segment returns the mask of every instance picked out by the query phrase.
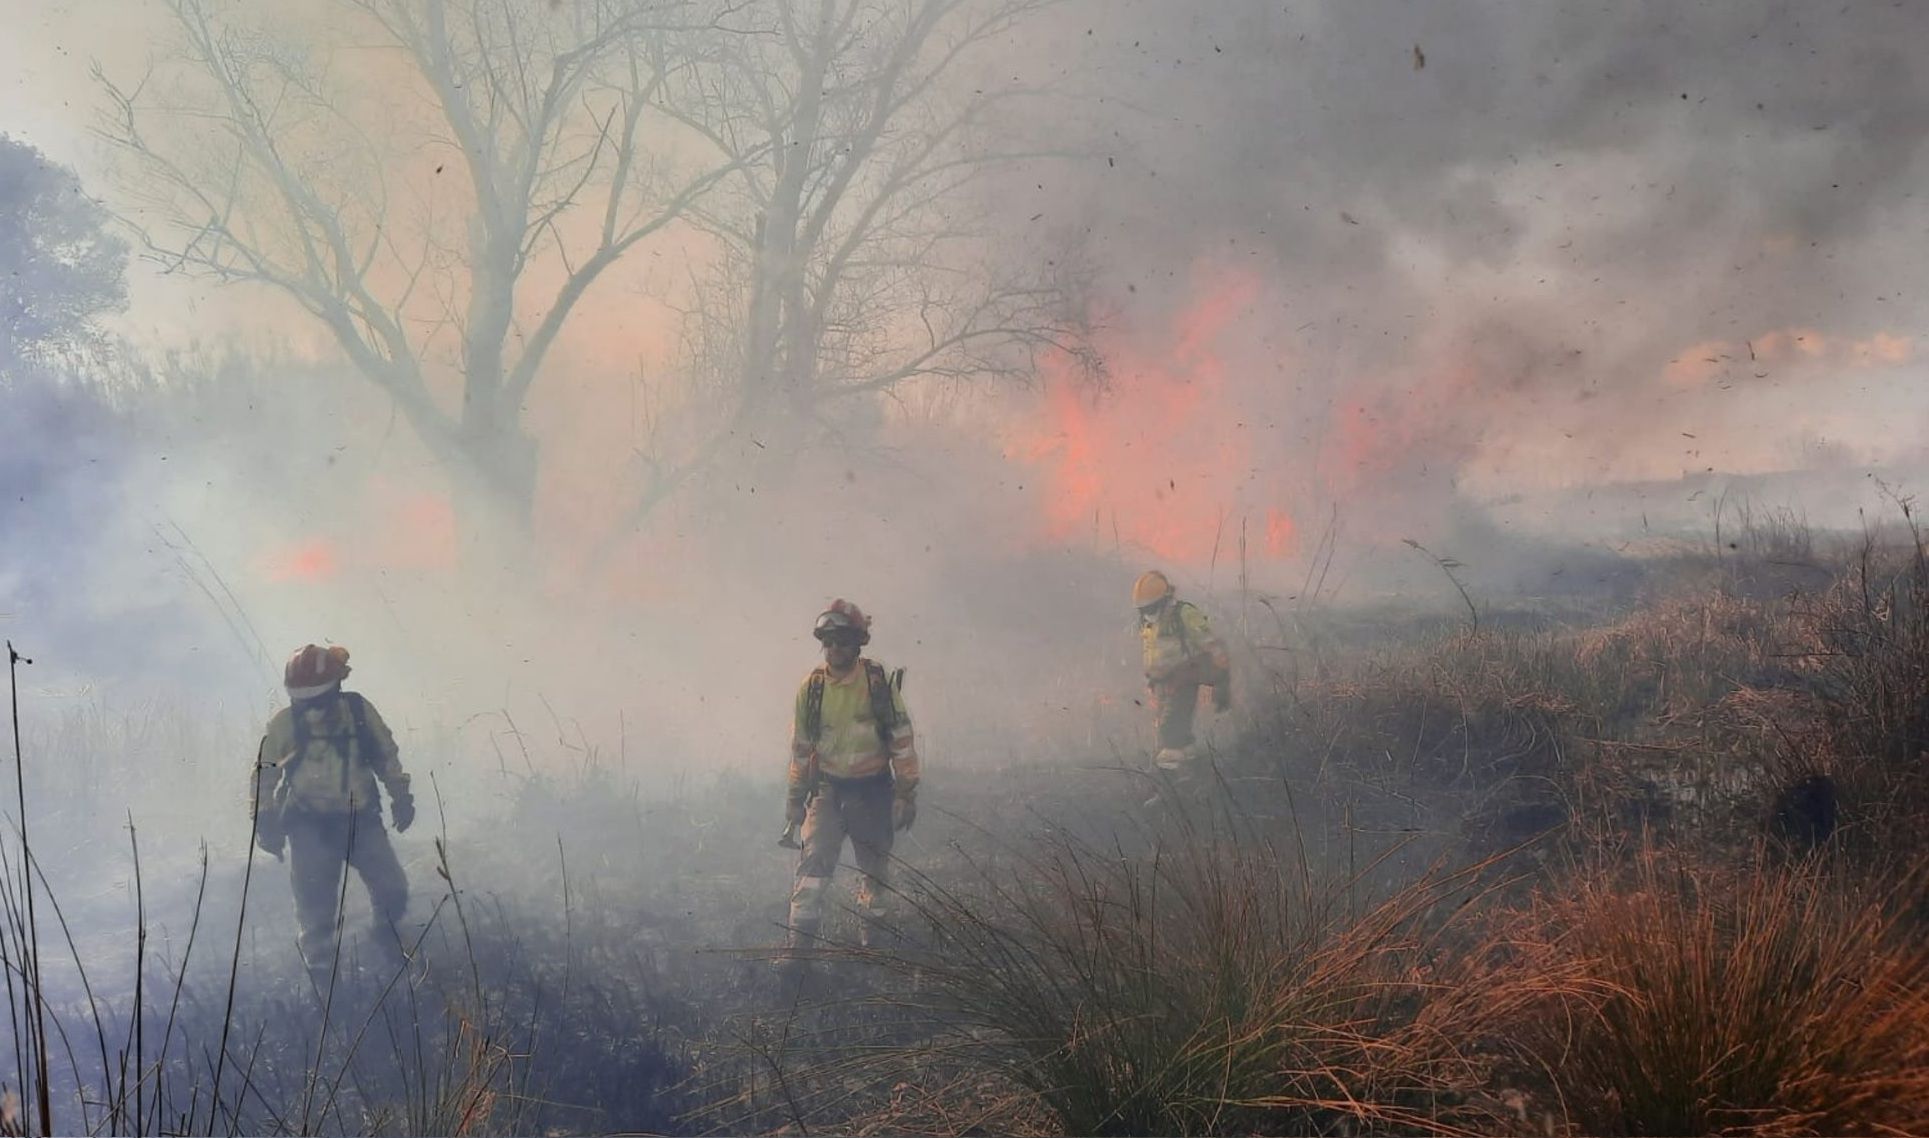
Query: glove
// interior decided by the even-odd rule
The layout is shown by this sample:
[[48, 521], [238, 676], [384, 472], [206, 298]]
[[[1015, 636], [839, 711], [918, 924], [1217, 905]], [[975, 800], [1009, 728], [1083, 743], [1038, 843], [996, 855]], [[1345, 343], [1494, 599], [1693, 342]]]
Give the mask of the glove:
[[391, 812], [395, 830], [399, 833], [407, 831], [415, 817], [415, 807], [412, 794], [397, 795], [391, 798]]
[[265, 804], [260, 807], [255, 818], [255, 843], [260, 849], [280, 859], [286, 846], [286, 829], [281, 805], [277, 802], [272, 804]]
[[892, 809], [892, 824], [895, 831], [906, 831], [911, 828], [916, 816], [916, 800], [914, 795], [906, 794], [894, 798]]

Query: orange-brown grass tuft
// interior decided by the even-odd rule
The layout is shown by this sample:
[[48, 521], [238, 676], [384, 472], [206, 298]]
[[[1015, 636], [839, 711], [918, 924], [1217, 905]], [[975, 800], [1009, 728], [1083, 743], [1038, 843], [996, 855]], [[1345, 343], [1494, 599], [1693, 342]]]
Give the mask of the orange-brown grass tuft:
[[1487, 1059], [1476, 1050], [1511, 1006], [1488, 990], [1441, 945], [1457, 901], [1467, 897], [1473, 874], [1432, 877], [1375, 903], [1349, 901], [1347, 889], [1313, 886], [1288, 854], [1255, 841], [1234, 842], [1186, 832], [1178, 843], [1139, 857], [1057, 836], [1013, 865], [987, 866], [965, 886], [920, 881], [907, 894], [931, 943], [926, 950], [877, 958], [916, 977], [919, 1003], [945, 1026], [946, 1053], [1027, 1089], [1060, 1134], [1468, 1133], [1497, 1120], [1468, 1094], [1486, 1085]]
[[1524, 915], [1518, 933], [1517, 976], [1539, 995], [1521, 1001], [1535, 1010], [1518, 1032], [1519, 1041], [1541, 1057], [1573, 1124], [1585, 1133], [1786, 1135], [1929, 1133], [1929, 948], [1906, 927], [1900, 895], [1857, 889], [1823, 867], [1784, 868], [1758, 864], [1738, 872], [1692, 868], [1651, 851], [1627, 874], [1579, 874], [1568, 897], [1546, 900]]

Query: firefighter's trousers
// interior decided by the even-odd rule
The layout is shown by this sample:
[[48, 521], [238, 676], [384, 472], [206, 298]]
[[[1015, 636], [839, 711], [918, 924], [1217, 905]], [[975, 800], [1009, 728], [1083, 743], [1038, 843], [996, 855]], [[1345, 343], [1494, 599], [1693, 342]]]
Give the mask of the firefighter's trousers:
[[400, 924], [408, 904], [408, 883], [378, 811], [372, 809], [351, 813], [289, 812], [284, 819], [290, 849], [291, 875], [301, 953], [311, 973], [325, 981], [335, 970], [339, 905], [344, 897], [344, 868], [352, 867], [360, 877], [369, 897], [373, 918], [373, 947], [382, 966], [399, 965], [401, 959]]
[[1160, 749], [1184, 750], [1194, 744], [1194, 726], [1202, 683], [1195, 679], [1182, 677], [1176, 680], [1153, 684], [1152, 692]]
[[878, 923], [888, 916], [889, 861], [894, 835], [892, 823], [893, 783], [888, 771], [869, 778], [846, 780], [825, 777], [809, 805], [803, 825], [799, 865], [790, 904], [790, 946], [807, 945], [819, 934], [827, 902], [828, 888], [840, 859], [845, 839], [849, 837], [859, 875], [854, 895], [864, 943], [871, 943]]

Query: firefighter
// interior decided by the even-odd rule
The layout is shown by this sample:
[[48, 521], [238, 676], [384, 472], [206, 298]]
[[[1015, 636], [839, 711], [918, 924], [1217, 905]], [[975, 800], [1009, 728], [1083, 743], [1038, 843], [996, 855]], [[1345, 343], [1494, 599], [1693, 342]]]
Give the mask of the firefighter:
[[801, 849], [789, 910], [789, 929], [783, 961], [816, 936], [823, 920], [827, 890], [848, 835], [859, 874], [856, 889], [862, 944], [873, 944], [888, 915], [889, 860], [895, 833], [909, 829], [915, 819], [920, 767], [912, 724], [902, 694], [902, 670], [889, 675], [881, 664], [860, 654], [870, 639], [871, 620], [856, 606], [840, 598], [818, 617], [813, 633], [822, 645], [824, 663], [809, 673], [798, 691], [793, 719], [784, 833], [779, 843]]
[[1163, 770], [1179, 769], [1193, 754], [1194, 741], [1193, 729], [1200, 687], [1211, 687], [1216, 710], [1224, 713], [1231, 704], [1230, 660], [1225, 647], [1212, 632], [1205, 614], [1198, 607], [1176, 598], [1174, 586], [1160, 570], [1149, 570], [1141, 575], [1133, 586], [1133, 602], [1139, 611], [1145, 674], [1157, 725], [1159, 749], [1155, 761]]
[[402, 768], [393, 736], [374, 706], [359, 694], [340, 688], [350, 671], [345, 647], [308, 644], [290, 656], [283, 674], [291, 705], [275, 713], [267, 725], [256, 764], [255, 804], [258, 845], [279, 859], [288, 848], [300, 952], [319, 990], [325, 990], [336, 970], [339, 912], [345, 868], [353, 867], [367, 890], [373, 913], [375, 950], [385, 965], [399, 968], [405, 958], [398, 928], [408, 903], [408, 884], [382, 821], [377, 780], [387, 789], [395, 830], [406, 831], [416, 815], [408, 775]]

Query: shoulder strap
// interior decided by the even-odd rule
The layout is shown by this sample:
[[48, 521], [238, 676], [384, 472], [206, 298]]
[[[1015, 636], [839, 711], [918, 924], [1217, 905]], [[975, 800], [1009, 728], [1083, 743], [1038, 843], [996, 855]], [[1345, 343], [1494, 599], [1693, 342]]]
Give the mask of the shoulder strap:
[[897, 724], [896, 711], [892, 685], [881, 664], [867, 659], [864, 663], [867, 676], [867, 684], [874, 720], [881, 744], [886, 751], [890, 749], [894, 730]]
[[306, 753], [307, 745], [311, 738], [306, 720], [305, 709], [291, 701], [288, 713], [290, 718], [291, 732], [293, 744], [292, 757], [298, 762]]
[[804, 715], [804, 738], [814, 746], [820, 741], [822, 727], [822, 711], [826, 680], [826, 671], [821, 667], [814, 670], [807, 680]]
[[[377, 745], [367, 724], [365, 699], [358, 693], [344, 691], [343, 695], [350, 708], [354, 737], [361, 747], [371, 750]], [[363, 761], [368, 762], [369, 755], [363, 755]]]
[[[309, 724], [307, 712], [316, 709], [322, 709], [325, 715], [347, 693], [334, 693], [299, 702], [291, 702], [288, 710], [290, 715], [294, 756], [298, 760], [306, 755], [308, 744], [314, 740], [315, 736]], [[321, 737], [328, 739], [334, 739], [339, 737], [331, 729]], [[355, 719], [356, 726], [361, 725], [358, 713]]]
[[[341, 792], [347, 795], [351, 763], [363, 749], [371, 751], [376, 745], [367, 726], [363, 700], [359, 693], [340, 692], [329, 701], [346, 703], [350, 713], [352, 737], [358, 745], [355, 751], [342, 747], [340, 734], [331, 734], [326, 737], [342, 759]], [[307, 709], [291, 703], [289, 710], [294, 747], [291, 763], [299, 763], [304, 759], [313, 737], [308, 727], [306, 713]], [[362, 753], [361, 760], [366, 766], [370, 761], [368, 755]]]
[[1170, 618], [1181, 647], [1182, 654], [1189, 657], [1192, 653], [1185, 618], [1184, 610], [1194, 607], [1188, 602], [1175, 601], [1171, 608], [1171, 614]]
[[367, 726], [364, 699], [359, 693], [343, 691], [342, 695], [350, 710], [354, 744], [353, 750], [345, 750], [342, 774], [342, 794], [348, 795], [349, 768], [356, 759], [365, 767], [374, 769], [375, 741]]

